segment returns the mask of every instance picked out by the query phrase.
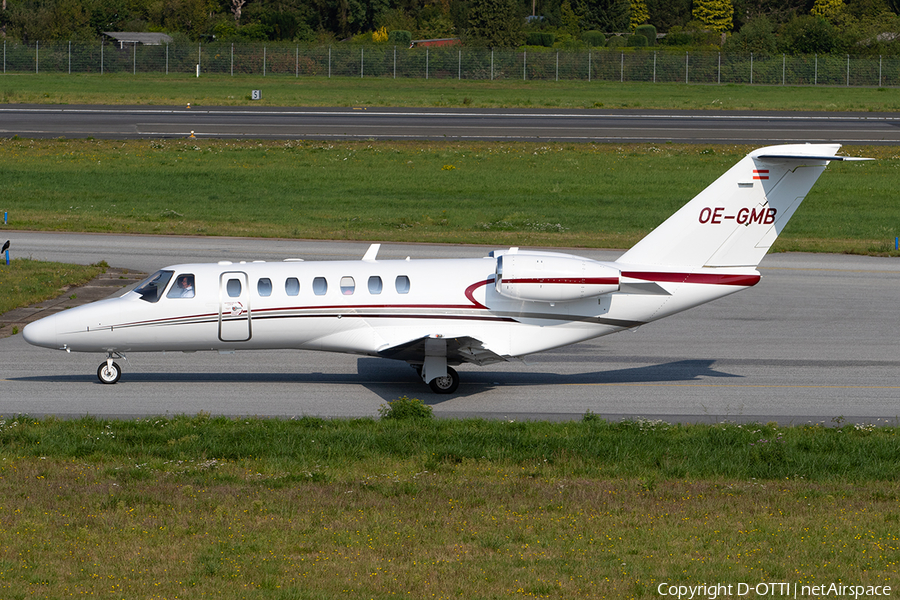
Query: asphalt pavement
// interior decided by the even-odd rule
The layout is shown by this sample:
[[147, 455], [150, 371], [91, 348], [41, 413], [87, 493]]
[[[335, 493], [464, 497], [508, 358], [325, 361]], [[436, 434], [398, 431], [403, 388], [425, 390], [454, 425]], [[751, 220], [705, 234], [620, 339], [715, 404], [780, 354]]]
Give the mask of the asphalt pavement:
[[[450, 397], [434, 395], [405, 363], [373, 358], [303, 351], [129, 354], [120, 383], [108, 387], [97, 382], [96, 369], [104, 356], [60, 352], [28, 346], [19, 335], [0, 340], [0, 414], [130, 417], [205, 412], [235, 416], [376, 416], [380, 404], [403, 395], [424, 399], [440, 417], [482, 417], [508, 419], [578, 419], [588, 411], [612, 419], [640, 417], [682, 422], [751, 421], [789, 423], [873, 422], [897, 424], [900, 413], [900, 262], [890, 258], [809, 254], [773, 254], [761, 264], [762, 282], [745, 291], [632, 331], [528, 357], [525, 362], [461, 367], [462, 384]], [[16, 256], [89, 263], [103, 259], [115, 266], [148, 272], [169, 264], [193, 261], [361, 258], [367, 243], [230, 238], [166, 237], [5, 231]], [[471, 246], [384, 244], [379, 258], [482, 256], [491, 248]], [[597, 259], [616, 259], [618, 251], [568, 250]]]

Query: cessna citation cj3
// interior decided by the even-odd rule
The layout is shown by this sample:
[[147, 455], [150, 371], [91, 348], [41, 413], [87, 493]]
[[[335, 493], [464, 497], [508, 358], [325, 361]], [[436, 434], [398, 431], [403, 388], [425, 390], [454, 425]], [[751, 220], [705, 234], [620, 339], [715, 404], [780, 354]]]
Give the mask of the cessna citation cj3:
[[106, 353], [97, 375], [107, 385], [118, 381], [122, 370], [114, 360], [129, 352], [261, 349], [299, 349], [350, 353], [407, 361], [435, 393], [453, 393], [459, 384], [459, 375], [450, 365], [503, 362], [642, 325], [756, 285], [759, 280], [758, 264], [830, 161], [851, 159], [835, 156], [840, 145], [782, 145], [755, 150], [614, 262], [601, 262], [567, 254], [506, 249], [475, 259], [377, 260], [378, 244], [372, 245], [360, 261], [188, 264], [165, 267], [123, 295], [65, 311], [27, 325], [23, 337], [31, 344], [60, 350]]

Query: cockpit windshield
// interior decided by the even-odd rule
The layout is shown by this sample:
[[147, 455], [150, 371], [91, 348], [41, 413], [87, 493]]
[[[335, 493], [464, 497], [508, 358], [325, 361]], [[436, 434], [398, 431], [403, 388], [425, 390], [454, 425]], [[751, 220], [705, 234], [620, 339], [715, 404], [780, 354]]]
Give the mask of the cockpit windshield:
[[155, 273], [139, 284], [134, 291], [141, 295], [142, 300], [153, 303], [157, 302], [161, 297], [173, 274], [173, 271], [161, 270]]

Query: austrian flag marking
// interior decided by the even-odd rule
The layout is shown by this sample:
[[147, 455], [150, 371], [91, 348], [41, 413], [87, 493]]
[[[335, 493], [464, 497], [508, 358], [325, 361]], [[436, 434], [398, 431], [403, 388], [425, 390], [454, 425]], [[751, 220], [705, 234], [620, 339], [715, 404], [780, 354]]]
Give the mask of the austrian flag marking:
[[761, 170], [753, 169], [753, 180], [768, 180], [769, 178], [768, 174], [770, 170], [766, 169], [759, 169]]

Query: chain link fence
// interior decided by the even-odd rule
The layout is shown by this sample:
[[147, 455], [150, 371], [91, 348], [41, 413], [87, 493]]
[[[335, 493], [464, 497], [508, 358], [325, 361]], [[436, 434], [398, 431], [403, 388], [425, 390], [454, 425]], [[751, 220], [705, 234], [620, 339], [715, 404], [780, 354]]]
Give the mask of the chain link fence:
[[598, 49], [590, 51], [509, 51], [446, 47], [403, 48], [384, 46], [303, 47], [289, 44], [238, 44], [222, 43], [187, 45], [175, 44], [157, 46], [73, 43], [21, 44], [4, 41], [2, 51], [3, 73], [98, 73], [209, 74], [230, 75], [356, 77], [491, 80], [568, 80], [641, 82], [728, 83], [779, 85], [880, 86], [900, 86], [900, 57], [855, 57], [848, 55], [736, 55], [713, 52], [678, 52], [670, 51]]

